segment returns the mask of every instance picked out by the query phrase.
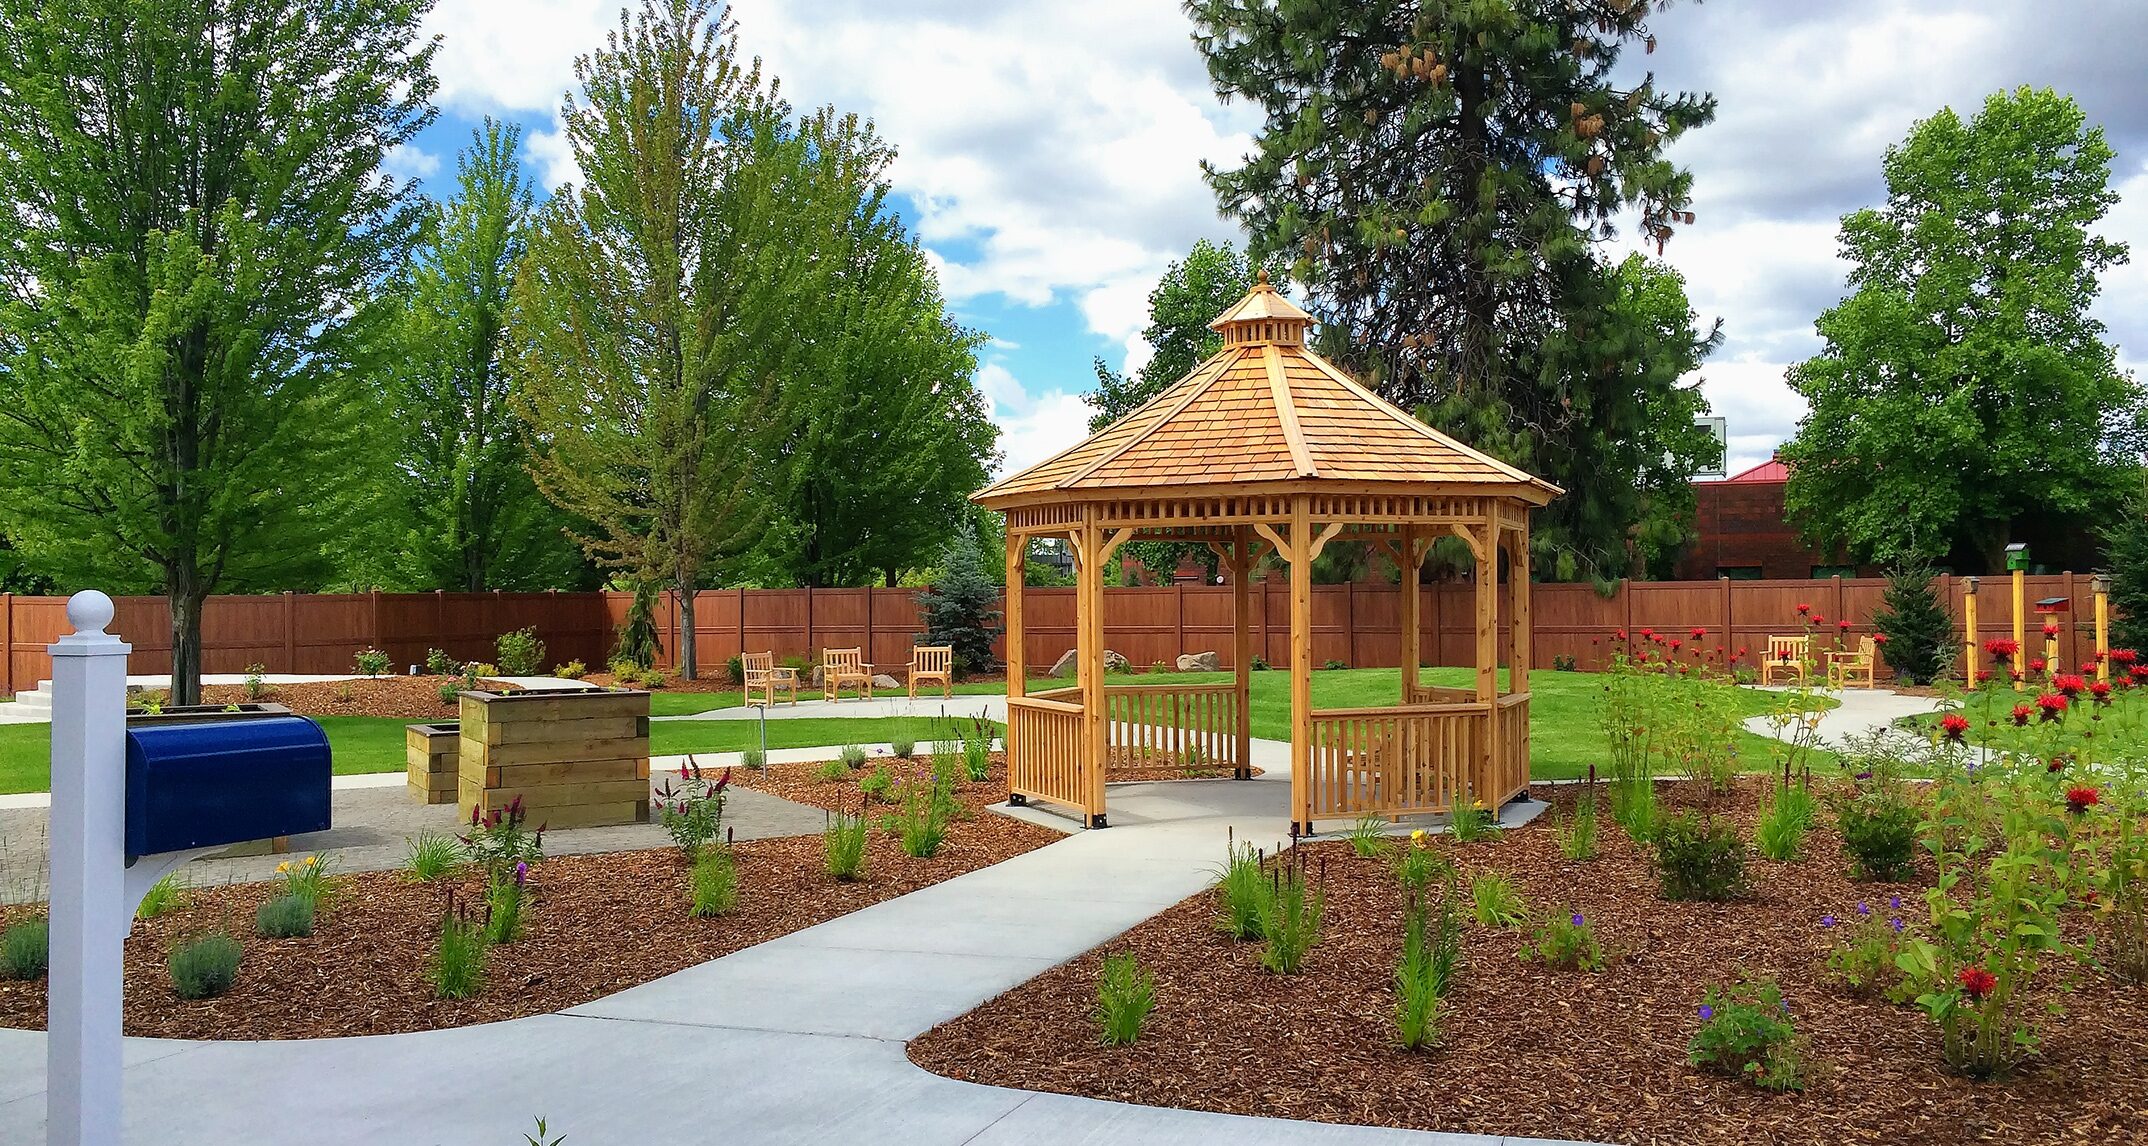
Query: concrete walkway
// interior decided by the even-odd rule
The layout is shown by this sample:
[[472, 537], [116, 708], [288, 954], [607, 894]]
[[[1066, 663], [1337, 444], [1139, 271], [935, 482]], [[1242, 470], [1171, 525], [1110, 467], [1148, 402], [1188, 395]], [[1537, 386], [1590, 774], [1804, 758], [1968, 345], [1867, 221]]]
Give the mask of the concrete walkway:
[[[1197, 1113], [982, 1086], [928, 1075], [905, 1058], [905, 1041], [1102, 942], [1210, 883], [1230, 833], [1262, 843], [1281, 839], [1286, 827], [1287, 747], [1255, 742], [1265, 779], [1114, 786], [1111, 830], [1079, 833], [1033, 852], [561, 1013], [449, 1031], [301, 1042], [128, 1041], [126, 1113], [128, 1141], [166, 1146], [284, 1143], [515, 1143], [538, 1114], [575, 1144], [814, 1143], [902, 1141], [906, 1146], [974, 1144], [1183, 1143], [1487, 1146], [1503, 1140]], [[43, 1035], [0, 1030], [0, 1142], [37, 1142], [43, 1114]]]
[[[850, 698], [831, 702], [816, 697], [809, 699], [802, 695], [798, 704], [781, 703], [767, 707], [768, 720], [798, 719], [920, 717], [968, 719], [977, 717], [1004, 722], [1007, 709], [1005, 694], [957, 694], [946, 699], [936, 694], [922, 695], [913, 701], [903, 694], [870, 699]], [[762, 707], [741, 705], [689, 714], [652, 717], [656, 720], [759, 720]]]
[[[1829, 690], [1826, 695], [1840, 702], [1839, 706], [1821, 711], [1817, 732], [1819, 747], [1840, 748], [1845, 736], [1860, 735], [1891, 728], [1898, 719], [1945, 709], [1949, 704], [1941, 698], [1904, 695], [1884, 689]], [[1744, 724], [1745, 729], [1761, 736], [1790, 739], [1787, 728], [1779, 728], [1764, 716], [1747, 718]]]

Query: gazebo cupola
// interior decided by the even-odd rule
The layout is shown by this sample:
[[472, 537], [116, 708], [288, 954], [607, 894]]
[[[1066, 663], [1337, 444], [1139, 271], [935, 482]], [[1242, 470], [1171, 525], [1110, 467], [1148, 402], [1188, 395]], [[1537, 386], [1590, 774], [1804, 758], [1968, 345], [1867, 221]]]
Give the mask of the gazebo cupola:
[[[1528, 777], [1529, 513], [1561, 492], [1553, 485], [1447, 437], [1381, 398], [1305, 347], [1311, 319], [1263, 278], [1210, 326], [1223, 335], [1223, 348], [1154, 398], [1078, 445], [986, 488], [972, 499], [1006, 514], [1009, 797], [1062, 804], [1102, 827], [1109, 762], [1130, 752], [1163, 750], [1250, 774], [1249, 673], [1253, 658], [1249, 585], [1255, 562], [1268, 552], [1290, 567], [1291, 824], [1309, 832], [1317, 820], [1376, 814], [1399, 816], [1505, 801], [1525, 789]], [[1122, 544], [1134, 539], [1197, 543], [1216, 552], [1234, 587], [1233, 682], [1196, 686], [1105, 682], [1103, 568]], [[1311, 563], [1336, 539], [1364, 542], [1388, 555], [1400, 571], [1401, 690], [1395, 707], [1315, 711], [1310, 694], [1314, 651]], [[1461, 537], [1476, 559], [1475, 686], [1455, 689], [1425, 685], [1420, 675], [1420, 569], [1434, 539]], [[1025, 696], [1022, 567], [1030, 538], [1063, 536], [1076, 565], [1076, 685]], [[1503, 690], [1497, 669], [1514, 665]]]

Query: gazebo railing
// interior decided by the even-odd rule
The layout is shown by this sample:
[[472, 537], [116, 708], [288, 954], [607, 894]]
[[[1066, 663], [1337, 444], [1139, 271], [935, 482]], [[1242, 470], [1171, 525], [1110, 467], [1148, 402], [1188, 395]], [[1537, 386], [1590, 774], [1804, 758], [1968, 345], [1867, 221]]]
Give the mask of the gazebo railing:
[[[1312, 818], [1354, 817], [1369, 814], [1392, 816], [1444, 812], [1479, 802], [1494, 809], [1527, 785], [1527, 696], [1517, 694], [1490, 705], [1474, 702], [1317, 711], [1311, 714], [1312, 732], [1307, 795]], [[1485, 737], [1494, 718], [1503, 733], [1520, 724], [1520, 741], [1503, 744], [1496, 760], [1485, 759]]]
[[1411, 706], [1430, 705], [1474, 704], [1478, 701], [1474, 687], [1454, 687], [1404, 682], [1404, 703]]
[[[1091, 807], [1101, 786], [1091, 784], [1084, 766], [1084, 706], [1042, 696], [1008, 698], [1008, 717], [1005, 732], [1009, 790], [1015, 796], [1052, 802], [1080, 810], [1086, 818], [1103, 815], [1103, 807]], [[1079, 690], [1052, 690], [1058, 695]]]
[[1231, 682], [1211, 684], [1109, 685], [1105, 688], [1109, 758], [1114, 764], [1236, 768], [1239, 763], [1236, 730], [1236, 689]]

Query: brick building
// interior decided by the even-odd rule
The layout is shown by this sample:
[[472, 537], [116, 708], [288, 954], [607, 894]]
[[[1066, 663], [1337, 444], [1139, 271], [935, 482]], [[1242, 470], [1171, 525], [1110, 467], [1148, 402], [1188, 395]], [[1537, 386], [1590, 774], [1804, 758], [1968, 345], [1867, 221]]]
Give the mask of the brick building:
[[1838, 556], [1825, 555], [1804, 544], [1786, 518], [1787, 465], [1775, 458], [1722, 480], [1692, 483], [1696, 498], [1696, 540], [1675, 571], [1680, 580], [1700, 580], [1727, 577], [1738, 579], [1796, 579], [1867, 575]]

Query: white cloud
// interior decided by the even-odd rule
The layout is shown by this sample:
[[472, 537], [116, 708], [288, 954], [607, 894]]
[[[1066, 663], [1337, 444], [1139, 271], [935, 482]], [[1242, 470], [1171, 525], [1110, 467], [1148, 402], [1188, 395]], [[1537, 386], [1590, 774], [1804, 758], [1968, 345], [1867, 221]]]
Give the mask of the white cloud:
[[388, 152], [382, 164], [384, 171], [402, 181], [429, 179], [438, 174], [442, 167], [440, 156], [406, 143]]
[[529, 129], [525, 135], [525, 148], [529, 161], [536, 169], [543, 188], [550, 191], [578, 180], [579, 173], [573, 153], [565, 135], [564, 125], [554, 113], [549, 130]]
[[425, 18], [425, 31], [443, 37], [433, 68], [440, 82], [437, 99], [442, 105], [480, 112], [554, 110], [573, 81], [573, 58], [602, 45], [607, 31], [616, 27], [622, 0], [441, 0]]
[[1001, 430], [999, 445], [1005, 457], [1001, 473], [1019, 472], [1082, 441], [1087, 435], [1088, 418], [1093, 412], [1080, 395], [1056, 388], [1033, 394], [1000, 362], [986, 362], [979, 370], [975, 382], [986, 399], [992, 417]]

